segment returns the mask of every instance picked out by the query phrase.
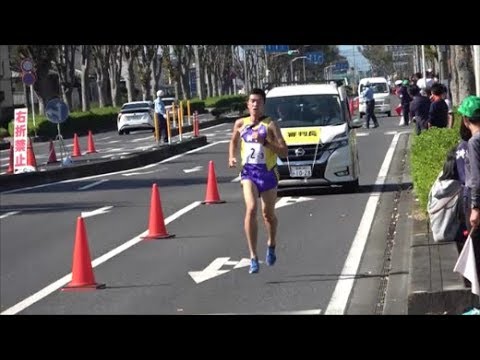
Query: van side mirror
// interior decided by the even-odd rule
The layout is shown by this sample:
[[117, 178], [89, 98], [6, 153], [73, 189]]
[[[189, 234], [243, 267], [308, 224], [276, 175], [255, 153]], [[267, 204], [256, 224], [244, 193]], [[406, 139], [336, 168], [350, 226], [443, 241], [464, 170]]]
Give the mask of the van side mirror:
[[357, 118], [352, 119], [351, 123], [350, 124], [350, 128], [360, 128], [364, 125], [363, 124], [362, 120], [359, 117]]

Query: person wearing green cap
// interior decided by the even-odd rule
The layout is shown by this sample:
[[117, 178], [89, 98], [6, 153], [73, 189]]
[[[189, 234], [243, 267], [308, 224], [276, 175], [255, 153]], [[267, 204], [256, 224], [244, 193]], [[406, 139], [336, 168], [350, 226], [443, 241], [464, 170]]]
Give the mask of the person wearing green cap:
[[458, 109], [458, 112], [462, 115], [462, 119], [467, 128], [471, 131], [472, 136], [468, 141], [468, 154], [465, 163], [465, 172], [467, 192], [467, 198], [469, 214], [466, 214], [468, 221], [467, 220], [468, 230], [471, 234], [474, 250], [478, 277], [480, 280], [480, 97], [471, 95], [465, 98]]

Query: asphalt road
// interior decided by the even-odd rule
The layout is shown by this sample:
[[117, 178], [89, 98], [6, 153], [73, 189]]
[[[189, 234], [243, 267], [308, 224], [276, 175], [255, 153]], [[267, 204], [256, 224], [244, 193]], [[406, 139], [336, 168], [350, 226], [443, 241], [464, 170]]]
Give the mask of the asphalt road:
[[[410, 129], [398, 126], [399, 117], [379, 118], [379, 129], [357, 129], [361, 175], [359, 193], [345, 193], [331, 189], [323, 190], [281, 191], [277, 205], [279, 222], [277, 254], [279, 259], [273, 268], [262, 263], [259, 275], [248, 275], [248, 253], [243, 230], [243, 216], [244, 206], [236, 171], [227, 167], [227, 148], [232, 124], [224, 124], [205, 130], [209, 141], [207, 146], [143, 168], [41, 186], [2, 193], [0, 217], [0, 308], [2, 312], [26, 314], [266, 314], [375, 313], [378, 292], [362, 290], [360, 275], [364, 273], [376, 274], [381, 270], [387, 230], [393, 206], [393, 187], [397, 178], [386, 173], [384, 161], [389, 155], [392, 160], [391, 168], [398, 168]], [[84, 218], [97, 282], [106, 284], [106, 289], [83, 292], [62, 292], [58, 290], [69, 281], [77, 215], [99, 209], [100, 214]], [[171, 239], [145, 241], [137, 237], [147, 230], [152, 183], [158, 183], [167, 232], [177, 235]], [[220, 195], [225, 204], [211, 205], [198, 204], [205, 197], [208, 163], [214, 161]], [[264, 229], [260, 222], [259, 233], [259, 253], [262, 261], [266, 247]], [[366, 288], [378, 289], [380, 278], [368, 278]], [[381, 193], [376, 193], [376, 184], [386, 183]]]

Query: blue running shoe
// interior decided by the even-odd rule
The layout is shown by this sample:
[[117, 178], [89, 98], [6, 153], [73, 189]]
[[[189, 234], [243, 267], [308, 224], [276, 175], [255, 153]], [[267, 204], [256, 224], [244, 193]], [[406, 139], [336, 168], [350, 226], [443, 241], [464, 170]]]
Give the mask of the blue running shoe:
[[260, 272], [259, 271], [259, 263], [257, 258], [252, 258], [251, 261], [249, 272], [251, 274]]
[[276, 247], [270, 247], [270, 245], [267, 249], [266, 257], [266, 261], [267, 265], [272, 266], [274, 265], [276, 261], [275, 248]]

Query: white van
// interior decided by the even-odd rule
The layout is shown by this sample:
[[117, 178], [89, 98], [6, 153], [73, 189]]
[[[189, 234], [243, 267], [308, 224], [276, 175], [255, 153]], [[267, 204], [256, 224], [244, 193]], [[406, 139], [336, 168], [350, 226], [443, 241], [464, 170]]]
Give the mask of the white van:
[[265, 108], [266, 114], [277, 122], [288, 147], [288, 156], [284, 158], [278, 157], [277, 164], [280, 176], [279, 186], [316, 186], [341, 185], [352, 191], [357, 191], [359, 183], [359, 168], [358, 153], [355, 133], [352, 129], [362, 126], [362, 122], [353, 120], [349, 110], [348, 101], [345, 88], [330, 84], [309, 84], [277, 87], [270, 90], [267, 95]]
[[359, 100], [359, 107], [360, 119], [366, 112], [366, 104], [363, 100], [361, 96], [362, 91], [365, 89], [365, 85], [369, 82], [374, 93], [375, 105], [375, 113], [384, 113], [390, 117], [392, 112], [391, 101], [390, 88], [387, 81], [385, 77], [372, 77], [370, 78], [364, 78], [360, 80], [358, 88]]

